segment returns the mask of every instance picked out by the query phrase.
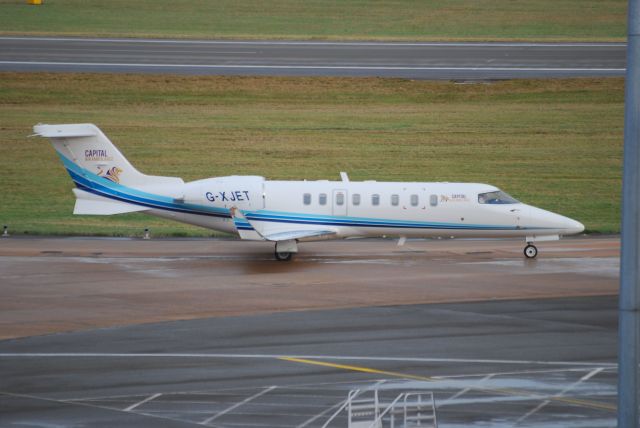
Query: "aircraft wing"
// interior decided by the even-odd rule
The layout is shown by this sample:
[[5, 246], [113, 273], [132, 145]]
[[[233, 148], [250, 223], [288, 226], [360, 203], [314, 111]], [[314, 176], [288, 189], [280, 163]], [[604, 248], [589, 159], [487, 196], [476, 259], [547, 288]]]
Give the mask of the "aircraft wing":
[[248, 221], [244, 215], [241, 210], [236, 207], [232, 207], [230, 210], [230, 214], [234, 223], [235, 228], [241, 239], [246, 240], [267, 240], [261, 234], [256, 231], [252, 223]]
[[300, 240], [298, 239], [327, 237], [337, 233], [333, 231], [323, 230], [289, 230], [287, 231], [279, 231], [274, 233], [270, 233], [266, 232], [262, 235], [266, 240], [273, 241]]
[[263, 221], [248, 220], [241, 211], [235, 207], [230, 209], [230, 213], [237, 231], [241, 239], [254, 240], [282, 241], [307, 239], [328, 237], [336, 234], [336, 232], [331, 230], [301, 229], [301, 225], [276, 223], [272, 223]]

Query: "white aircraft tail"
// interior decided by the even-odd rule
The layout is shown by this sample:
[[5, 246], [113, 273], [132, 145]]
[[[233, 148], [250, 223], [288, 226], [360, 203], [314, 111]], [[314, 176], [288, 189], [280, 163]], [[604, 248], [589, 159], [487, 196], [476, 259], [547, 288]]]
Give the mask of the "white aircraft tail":
[[134, 168], [98, 127], [92, 124], [74, 124], [52, 125], [41, 124], [34, 126], [34, 134], [50, 139], [77, 187], [74, 192], [77, 199], [74, 213], [105, 215], [146, 210], [149, 206], [135, 203], [144, 201], [144, 194], [152, 194], [175, 198], [183, 198], [184, 184], [182, 178], [145, 175]]

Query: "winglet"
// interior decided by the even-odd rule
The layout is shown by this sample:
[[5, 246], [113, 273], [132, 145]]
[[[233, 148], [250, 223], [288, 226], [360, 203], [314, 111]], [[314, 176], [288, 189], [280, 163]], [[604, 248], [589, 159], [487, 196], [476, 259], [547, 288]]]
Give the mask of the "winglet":
[[230, 208], [230, 214], [234, 222], [234, 225], [241, 239], [246, 240], [265, 240], [252, 226], [241, 211], [241, 210], [234, 206]]

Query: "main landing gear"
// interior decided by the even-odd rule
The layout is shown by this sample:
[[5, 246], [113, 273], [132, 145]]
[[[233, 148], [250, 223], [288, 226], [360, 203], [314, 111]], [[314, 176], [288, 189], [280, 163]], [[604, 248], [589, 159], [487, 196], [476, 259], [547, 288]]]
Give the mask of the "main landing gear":
[[286, 240], [284, 241], [276, 241], [275, 246], [275, 250], [274, 252], [276, 260], [281, 261], [291, 261], [293, 254], [298, 252], [297, 244], [297, 240]]
[[537, 256], [538, 252], [537, 247], [530, 243], [526, 243], [528, 244], [524, 249], [524, 254], [526, 258], [531, 259], [535, 258]]
[[276, 260], [281, 261], [290, 261], [292, 258], [292, 253], [290, 252], [279, 252], [276, 250], [274, 254], [275, 254], [275, 256]]

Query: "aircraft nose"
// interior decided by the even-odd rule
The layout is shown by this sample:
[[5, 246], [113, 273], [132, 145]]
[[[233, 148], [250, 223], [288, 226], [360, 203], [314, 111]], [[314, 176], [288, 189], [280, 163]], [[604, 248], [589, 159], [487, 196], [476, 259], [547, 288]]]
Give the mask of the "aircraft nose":
[[568, 235], [577, 234], [583, 232], [585, 228], [583, 224], [568, 217], [534, 207], [530, 207], [530, 221], [534, 228], [537, 227], [556, 230], [559, 235]]
[[577, 234], [583, 232], [585, 228], [583, 224], [577, 221], [567, 217], [557, 215], [559, 219], [560, 228], [563, 229], [562, 235], [566, 235]]
[[586, 229], [585, 228], [583, 224], [577, 221], [570, 219], [568, 219], [568, 224], [569, 222], [567, 229], [568, 230], [567, 234], [577, 234], [582, 232]]

